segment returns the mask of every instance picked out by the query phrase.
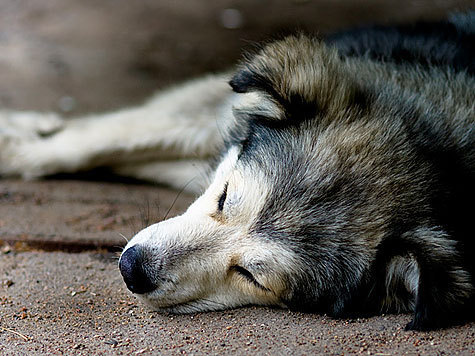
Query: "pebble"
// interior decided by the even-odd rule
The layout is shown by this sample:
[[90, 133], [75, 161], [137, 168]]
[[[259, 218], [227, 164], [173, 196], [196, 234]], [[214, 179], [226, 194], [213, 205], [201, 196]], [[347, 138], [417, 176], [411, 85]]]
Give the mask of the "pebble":
[[227, 29], [238, 29], [242, 27], [244, 22], [243, 16], [240, 10], [239, 10], [232, 8], [228, 8], [223, 10], [222, 9], [220, 16], [220, 22], [223, 27]]
[[118, 341], [113, 339], [108, 339], [110, 340], [106, 340], [105, 343], [106, 344], [111, 345], [111, 347], [116, 347], [118, 345]]
[[70, 112], [74, 109], [76, 105], [76, 101], [73, 97], [69, 96], [62, 96], [58, 101], [58, 106], [61, 111], [66, 112]]
[[13, 280], [9, 279], [6, 280], [2, 283], [7, 287], [9, 287], [13, 285], [14, 284]]

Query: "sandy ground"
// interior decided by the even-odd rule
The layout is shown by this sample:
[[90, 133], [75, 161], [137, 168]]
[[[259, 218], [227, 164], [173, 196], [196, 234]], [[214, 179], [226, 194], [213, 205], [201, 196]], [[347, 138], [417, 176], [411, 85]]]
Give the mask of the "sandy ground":
[[187, 194], [148, 185], [68, 180], [51, 180], [27, 183], [19, 181], [3, 180], [0, 184], [0, 239], [15, 246], [39, 247], [43, 249], [77, 251], [96, 248], [117, 249], [125, 243], [125, 237], [130, 237], [149, 224], [162, 220], [166, 216], [172, 216], [183, 211], [194, 199]]
[[13, 283], [0, 299], [0, 306], [5, 312], [2, 317], [2, 326], [6, 328], [0, 335], [0, 353], [15, 355], [35, 351], [39, 354], [159, 354], [206, 354], [210, 353], [287, 355], [294, 354], [347, 354], [352, 353], [385, 355], [414, 354], [440, 355], [469, 354], [474, 352], [475, 326], [466, 326], [429, 333], [404, 332], [400, 329], [408, 320], [408, 316], [384, 316], [379, 318], [334, 321], [323, 316], [292, 313], [286, 311], [252, 307], [225, 312], [175, 316], [158, 314], [144, 309], [125, 291], [116, 267], [115, 255], [92, 253], [67, 254], [63, 253], [22, 252], [2, 256], [2, 275], [7, 275]]
[[[117, 268], [117, 254], [127, 238], [147, 224], [183, 211], [193, 198], [174, 191], [130, 181], [104, 180], [104, 175], [86, 175], [33, 182], [0, 179], [0, 355], [61, 354], [148, 354], [227, 354], [302, 355], [307, 354], [434, 355], [475, 354], [475, 323], [428, 333], [404, 332], [403, 327], [410, 320], [410, 315], [387, 315], [366, 319], [334, 320], [322, 315], [303, 314], [274, 309], [250, 307], [231, 311], [179, 316], [159, 314], [146, 309], [126, 290]], [[372, 22], [385, 23], [440, 18], [449, 11], [475, 5], [473, 1], [409, 1], [291, 0], [194, 1], [176, 0], [146, 1], [108, 0], [100, 1], [50, 0], [46, 2], [30, 0], [2, 0], [0, 4], [0, 107], [13, 109], [50, 110], [71, 116], [107, 110], [141, 102], [154, 91], [184, 78], [227, 68], [239, 58], [242, 48], [267, 37], [301, 28], [311, 32], [322, 33], [350, 25]]]
[[0, 354], [6, 355], [33, 354], [72, 354], [79, 355], [102, 354], [147, 354], [185, 354], [189, 355], [218, 354], [303, 355], [317, 354], [326, 355], [356, 354], [369, 355], [469, 355], [475, 352], [475, 323], [445, 330], [429, 332], [404, 332], [403, 327], [409, 321], [410, 315], [386, 315], [367, 319], [335, 320], [319, 315], [295, 313], [284, 310], [252, 307], [229, 311], [187, 315], [161, 314], [147, 310], [127, 292], [117, 269], [117, 255], [112, 253], [90, 252], [75, 253], [34, 251], [14, 252], [4, 248], [1, 256], [0, 273], [0, 307], [1, 313], [0, 336]]

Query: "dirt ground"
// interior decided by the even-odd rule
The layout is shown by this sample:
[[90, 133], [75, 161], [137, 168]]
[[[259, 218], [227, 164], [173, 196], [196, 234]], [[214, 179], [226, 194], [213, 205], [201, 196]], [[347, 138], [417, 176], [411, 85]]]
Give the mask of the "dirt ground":
[[[377, 355], [469, 355], [475, 353], [475, 323], [432, 332], [403, 332], [410, 315], [385, 315], [366, 319], [334, 320], [323, 315], [303, 314], [277, 309], [250, 307], [230, 311], [179, 316], [155, 313], [142, 307], [126, 289], [117, 267], [118, 252], [128, 238], [147, 224], [183, 211], [193, 198], [165, 188], [109, 177], [97, 173], [55, 178], [34, 182], [0, 179], [0, 355], [66, 354], [83, 355], [99, 354], [112, 355], [190, 354], [329, 355], [354, 354]], [[223, 70], [235, 63], [244, 48], [259, 40], [300, 29], [321, 34], [347, 26], [370, 23], [396, 23], [444, 17], [447, 12], [475, 6], [474, 1], [372, 0], [353, 1], [349, 0], [224, 0], [220, 1], [150, 0], [129, 1], [125, 0], [52, 0], [39, 2], [32, 0], [1, 0], [0, 5], [0, 108], [57, 111], [66, 116], [75, 116], [139, 103], [156, 90], [183, 79], [205, 72]]]
[[212, 354], [305, 355], [331, 355], [352, 354], [375, 355], [468, 355], [474, 353], [475, 324], [427, 333], [407, 332], [401, 330], [410, 317], [406, 315], [376, 317], [368, 319], [334, 320], [324, 316], [291, 312], [284, 310], [251, 307], [229, 311], [187, 315], [172, 315], [155, 313], [143, 308], [126, 290], [117, 269], [117, 255], [94, 252], [72, 253], [31, 251], [3, 253], [0, 271], [4, 283], [10, 281], [10, 287], [3, 286], [0, 302], [2, 321], [0, 328], [0, 355], [63, 354], [86, 355], [96, 354], [111, 355], [191, 354], [196, 355]]

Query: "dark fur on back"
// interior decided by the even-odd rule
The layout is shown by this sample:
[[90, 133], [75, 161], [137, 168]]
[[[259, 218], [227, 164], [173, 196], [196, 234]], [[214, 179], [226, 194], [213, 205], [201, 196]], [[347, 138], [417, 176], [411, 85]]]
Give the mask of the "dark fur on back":
[[[473, 314], [474, 259], [475, 249], [472, 223], [475, 173], [474, 94], [474, 36], [450, 23], [440, 23], [391, 28], [372, 27], [343, 33], [328, 38], [329, 48], [318, 41], [302, 36], [289, 38], [268, 46], [242, 66], [230, 83], [237, 93], [258, 92], [266, 103], [261, 106], [236, 110], [235, 115], [243, 122], [231, 140], [242, 144], [241, 160], [264, 170], [273, 186], [272, 200], [267, 203], [253, 227], [254, 234], [289, 245], [307, 264], [302, 273], [288, 281], [291, 287], [284, 301], [289, 307], [301, 310], [322, 311], [338, 316], [357, 311], [381, 312], [414, 309], [416, 315], [407, 328], [420, 330], [440, 327]], [[417, 290], [414, 294], [403, 285], [417, 282]]]
[[469, 32], [453, 23], [448, 21], [443, 21], [434, 23], [422, 22], [414, 24], [391, 27], [379, 26], [364, 27], [332, 35], [325, 39], [327, 43], [336, 47], [343, 56], [355, 56], [360, 57], [364, 56], [371, 60], [384, 61], [390, 61], [396, 63], [412, 63], [427, 66], [448, 66], [457, 71], [467, 71], [470, 75], [475, 75], [475, 36], [473, 32]]
[[[459, 242], [459, 248], [465, 265], [474, 277], [475, 261], [472, 256], [475, 251], [475, 242], [472, 223], [473, 209], [467, 208], [475, 199], [475, 143], [474, 122], [475, 118], [471, 118], [469, 130], [466, 137], [450, 137], [454, 134], [449, 128], [436, 126], [433, 122], [428, 122], [423, 119], [414, 123], [414, 112], [402, 113], [406, 121], [406, 128], [422, 159], [430, 163], [433, 170], [435, 184], [431, 196], [431, 203], [435, 220]], [[393, 27], [373, 26], [356, 29], [335, 34], [326, 39], [327, 43], [336, 47], [342, 56], [361, 57], [380, 62], [390, 62], [402, 65], [422, 66], [427, 70], [432, 67], [448, 68], [456, 72], [465, 72], [473, 77], [475, 73], [475, 22], [470, 29], [449, 21], [423, 22]], [[466, 15], [475, 21], [475, 12]], [[433, 120], [441, 121], [437, 118], [428, 118]]]

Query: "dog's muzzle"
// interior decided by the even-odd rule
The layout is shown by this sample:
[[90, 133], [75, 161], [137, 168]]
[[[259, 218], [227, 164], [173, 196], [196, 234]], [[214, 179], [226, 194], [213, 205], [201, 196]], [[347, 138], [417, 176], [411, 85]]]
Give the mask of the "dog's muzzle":
[[135, 294], [144, 294], [153, 291], [156, 287], [149, 278], [144, 270], [142, 252], [140, 246], [134, 245], [126, 250], [121, 256], [119, 263], [119, 268], [128, 289]]

